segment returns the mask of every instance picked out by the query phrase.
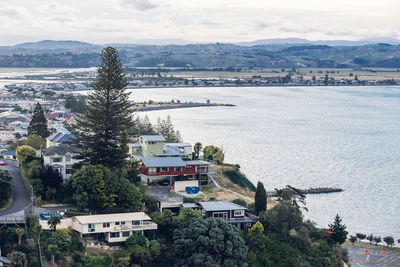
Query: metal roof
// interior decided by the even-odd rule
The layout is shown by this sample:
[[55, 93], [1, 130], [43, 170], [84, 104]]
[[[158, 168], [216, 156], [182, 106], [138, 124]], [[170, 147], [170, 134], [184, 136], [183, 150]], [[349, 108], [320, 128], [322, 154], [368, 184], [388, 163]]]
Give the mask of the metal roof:
[[139, 137], [142, 138], [146, 141], [166, 141], [166, 139], [161, 135], [143, 135]]
[[1, 256], [0, 257], [0, 262], [2, 262], [4, 264], [10, 265], [11, 263], [11, 262], [8, 258]]
[[128, 146], [135, 147], [141, 147], [141, 144], [137, 143], [128, 143]]
[[75, 153], [79, 152], [79, 149], [75, 147], [67, 145], [62, 145], [60, 146], [52, 146], [43, 150], [43, 154], [46, 156], [59, 155], [65, 155], [68, 153]]
[[242, 206], [238, 205], [234, 203], [222, 201], [212, 201], [208, 202], [199, 202], [199, 203], [205, 211], [217, 211], [236, 210], [246, 210], [246, 208]]
[[193, 146], [189, 143], [166, 143], [167, 146], [182, 147], [191, 147]]
[[189, 161], [185, 161], [186, 165], [210, 165], [210, 163], [205, 161], [197, 160], [191, 160]]
[[151, 218], [143, 212], [134, 212], [130, 213], [125, 213], [105, 214], [95, 215], [75, 216], [76, 221], [77, 219], [81, 224], [95, 223], [111, 222], [122, 221], [126, 221], [147, 220], [151, 220]]
[[179, 157], [154, 157], [150, 158], [146, 157], [148, 158], [142, 158], [142, 160], [145, 166], [148, 167], [185, 167], [186, 165], [184, 161]]

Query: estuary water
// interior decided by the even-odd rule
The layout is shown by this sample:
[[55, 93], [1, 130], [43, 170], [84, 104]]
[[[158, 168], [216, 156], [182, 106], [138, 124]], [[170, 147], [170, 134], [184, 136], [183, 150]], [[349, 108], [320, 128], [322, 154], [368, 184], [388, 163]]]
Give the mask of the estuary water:
[[176, 128], [179, 129], [185, 141], [193, 143], [200, 141], [203, 145], [215, 145], [223, 148], [226, 162], [240, 164], [242, 170], [255, 185], [260, 179], [268, 190], [290, 185], [300, 188], [321, 187], [341, 187], [345, 192], [319, 195], [308, 195], [306, 200], [309, 211], [304, 213], [305, 217], [314, 220], [320, 227], [325, 227], [332, 222], [335, 215], [339, 213], [351, 234], [358, 232], [383, 236], [392, 235], [396, 238], [400, 238], [400, 87], [226, 87], [212, 88], [177, 88], [133, 89], [131, 98], [137, 101], [159, 101], [174, 100], [199, 102], [226, 103], [237, 105], [233, 107], [208, 107], [153, 111], [137, 113], [142, 116], [147, 114], [153, 123], [159, 117], [165, 118], [169, 113]]

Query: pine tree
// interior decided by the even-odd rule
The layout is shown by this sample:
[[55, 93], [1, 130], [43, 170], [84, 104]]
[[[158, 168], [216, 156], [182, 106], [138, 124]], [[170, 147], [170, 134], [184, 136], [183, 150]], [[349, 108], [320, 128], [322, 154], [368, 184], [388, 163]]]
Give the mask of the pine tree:
[[101, 63], [97, 70], [97, 77], [92, 85], [94, 91], [89, 94], [83, 111], [77, 119], [77, 123], [73, 132], [76, 137], [74, 140], [77, 147], [81, 149], [81, 155], [85, 160], [86, 163], [94, 164], [102, 164], [110, 168], [118, 168], [123, 166], [125, 157], [125, 148], [121, 145], [124, 129], [131, 129], [133, 126], [133, 105], [129, 100], [129, 93], [126, 92], [127, 81], [117, 50], [112, 47], [108, 47], [102, 50]]
[[35, 134], [40, 136], [43, 138], [47, 138], [50, 134], [50, 133], [47, 127], [47, 119], [45, 118], [43, 110], [40, 104], [41, 103], [37, 103], [34, 110], [32, 117], [32, 119], [27, 129], [28, 133], [28, 135], [32, 135]]
[[342, 225], [342, 220], [339, 215], [336, 215], [335, 219], [333, 224], [329, 224], [329, 228], [332, 232], [331, 237], [334, 242], [340, 244], [344, 243], [347, 237], [348, 232], [346, 231], [346, 227], [343, 223]]
[[124, 127], [121, 134], [121, 142], [120, 146], [121, 148], [121, 152], [125, 159], [126, 158], [129, 156], [128, 136], [128, 133], [125, 127]]
[[257, 185], [255, 196], [255, 210], [257, 215], [261, 213], [260, 212], [266, 211], [267, 205], [267, 198], [266, 191], [262, 182], [259, 181]]

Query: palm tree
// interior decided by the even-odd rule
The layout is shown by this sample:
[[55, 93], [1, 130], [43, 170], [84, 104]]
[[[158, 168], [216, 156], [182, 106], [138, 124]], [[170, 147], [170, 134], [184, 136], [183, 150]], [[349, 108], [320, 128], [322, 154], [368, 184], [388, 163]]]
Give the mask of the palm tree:
[[53, 228], [53, 231], [56, 231], [56, 227], [58, 223], [59, 224], [61, 223], [61, 219], [57, 216], [56, 215], [52, 215], [49, 219], [48, 221], [48, 225], [52, 227], [50, 228]]
[[196, 158], [199, 159], [200, 152], [202, 149], [203, 148], [201, 143], [199, 142], [198, 142], [194, 145], [194, 149], [196, 156]]
[[18, 237], [18, 242], [19, 246], [21, 244], [21, 240], [23, 235], [25, 232], [26, 231], [22, 228], [17, 228], [15, 231]]

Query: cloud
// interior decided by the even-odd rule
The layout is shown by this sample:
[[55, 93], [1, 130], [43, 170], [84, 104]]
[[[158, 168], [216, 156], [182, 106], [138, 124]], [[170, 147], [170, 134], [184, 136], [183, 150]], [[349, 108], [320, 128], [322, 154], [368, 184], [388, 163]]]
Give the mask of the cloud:
[[140, 11], [144, 11], [154, 9], [158, 7], [159, 5], [152, 2], [148, 0], [120, 0], [119, 3], [120, 7], [122, 8], [126, 8], [126, 7], [134, 9]]

